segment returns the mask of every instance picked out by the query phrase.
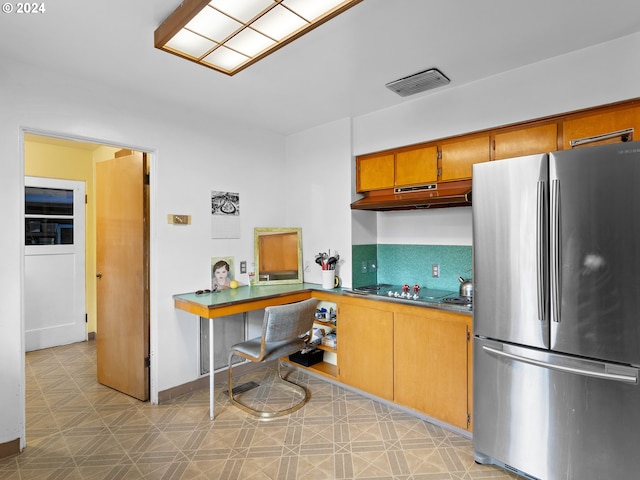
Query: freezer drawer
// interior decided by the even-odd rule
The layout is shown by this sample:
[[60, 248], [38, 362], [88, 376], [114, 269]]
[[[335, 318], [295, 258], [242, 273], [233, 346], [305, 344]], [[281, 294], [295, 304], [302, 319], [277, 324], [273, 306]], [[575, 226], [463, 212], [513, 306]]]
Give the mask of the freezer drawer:
[[477, 463], [494, 463], [538, 479], [550, 480], [567, 479], [594, 480], [635, 478], [640, 470], [640, 456], [637, 449], [640, 444], [640, 390], [638, 369], [520, 347], [478, 338], [474, 338], [474, 452]]

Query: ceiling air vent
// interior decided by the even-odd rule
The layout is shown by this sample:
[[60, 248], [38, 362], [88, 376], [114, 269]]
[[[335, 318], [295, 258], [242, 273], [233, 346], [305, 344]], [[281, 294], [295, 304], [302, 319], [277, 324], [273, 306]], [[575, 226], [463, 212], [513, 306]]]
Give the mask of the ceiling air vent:
[[385, 86], [399, 95], [405, 97], [448, 84], [451, 81], [443, 74], [438, 69], [432, 68], [386, 84]]

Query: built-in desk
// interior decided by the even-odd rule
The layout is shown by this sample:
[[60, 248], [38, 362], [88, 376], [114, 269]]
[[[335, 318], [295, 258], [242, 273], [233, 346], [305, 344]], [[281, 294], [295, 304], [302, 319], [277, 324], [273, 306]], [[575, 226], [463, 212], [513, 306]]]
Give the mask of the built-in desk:
[[209, 351], [210, 401], [210, 419], [214, 418], [214, 337], [213, 322], [215, 318], [261, 309], [269, 306], [280, 305], [304, 300], [312, 297], [312, 290], [322, 290], [319, 285], [308, 283], [297, 284], [254, 286], [242, 286], [236, 289], [227, 289], [216, 292], [198, 295], [193, 292], [173, 295], [174, 305], [178, 309], [209, 319]]
[[[346, 289], [323, 290], [319, 284], [302, 284], [242, 287], [201, 295], [192, 292], [173, 296], [176, 308], [209, 319], [210, 377], [210, 417], [214, 418], [213, 322], [216, 318], [304, 300], [313, 297], [334, 305], [339, 316], [337, 356], [340, 369], [335, 364], [322, 362], [308, 368], [313, 372], [380, 398], [410, 408], [467, 431], [471, 431], [472, 354], [470, 338], [472, 313], [468, 307], [425, 302], [413, 302], [385, 296], [359, 294]], [[385, 383], [379, 388], [373, 384], [377, 382]], [[454, 404], [456, 412], [450, 413]]]

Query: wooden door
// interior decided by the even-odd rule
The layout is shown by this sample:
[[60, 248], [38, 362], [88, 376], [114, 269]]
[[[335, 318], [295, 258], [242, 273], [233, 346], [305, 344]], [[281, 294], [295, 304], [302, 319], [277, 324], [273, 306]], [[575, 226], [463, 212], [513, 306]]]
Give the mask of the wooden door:
[[346, 304], [341, 304], [338, 311], [339, 321], [338, 347], [339, 375], [340, 381], [374, 395], [389, 400], [393, 400], [393, 313], [379, 310]]
[[425, 184], [437, 181], [437, 146], [406, 149], [401, 150], [396, 153], [395, 174], [395, 182], [396, 186], [405, 186]]
[[145, 154], [135, 153], [96, 163], [96, 212], [97, 228], [96, 235], [97, 277], [97, 328], [96, 337], [98, 382], [144, 401], [149, 400], [149, 370], [148, 366], [149, 344], [148, 253], [148, 232], [146, 218], [148, 210], [148, 187], [145, 181], [147, 172]]
[[471, 138], [444, 144], [441, 147], [441, 181], [451, 181], [472, 178], [472, 164], [488, 161], [490, 160], [490, 141], [489, 136], [485, 137]]
[[467, 359], [468, 329], [466, 323], [437, 318], [441, 315], [435, 312], [426, 317], [396, 313], [394, 321], [394, 401], [460, 428], [467, 429], [468, 399], [468, 363]]

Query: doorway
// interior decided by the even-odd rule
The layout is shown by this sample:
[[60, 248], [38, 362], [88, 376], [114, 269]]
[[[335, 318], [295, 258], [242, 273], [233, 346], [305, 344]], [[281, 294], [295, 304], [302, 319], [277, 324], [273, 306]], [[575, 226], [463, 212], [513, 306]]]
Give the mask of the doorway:
[[25, 268], [24, 290], [25, 297], [25, 351], [31, 351], [78, 342], [86, 340], [85, 247], [85, 182], [79, 181], [26, 176], [25, 181], [25, 248], [24, 264]]
[[[96, 164], [122, 156], [122, 148], [101, 143], [88, 142], [83, 140], [25, 133], [24, 138], [24, 176], [34, 175], [52, 178], [76, 179], [80, 178], [86, 180], [87, 197], [86, 264], [83, 281], [86, 292], [87, 332], [89, 339], [100, 339], [100, 304], [118, 304], [122, 298], [99, 294], [97, 273], [97, 218], [96, 206], [99, 193], [96, 182]], [[141, 377], [136, 373], [138, 383], [143, 382], [142, 388], [136, 385], [136, 392], [143, 391], [142, 395], [128, 391], [123, 392], [144, 401], [149, 399], [149, 310], [149, 224], [149, 211], [150, 197], [148, 181], [150, 170], [147, 154], [143, 152], [135, 152], [138, 157], [144, 157], [144, 174], [139, 175], [137, 186], [144, 209], [143, 228], [139, 230], [140, 242], [146, 254], [138, 257], [129, 264], [119, 267], [124, 276], [129, 266], [139, 268], [137, 276], [142, 279], [141, 290], [142, 294], [132, 292], [138, 304], [142, 306], [142, 315], [129, 316], [122, 320], [129, 325], [136, 323], [142, 324], [137, 341], [145, 354], [134, 368], [139, 371], [138, 365], [142, 365], [145, 375]], [[122, 392], [124, 390], [118, 385], [109, 384], [108, 380], [100, 382]], [[113, 337], [115, 330], [111, 327], [112, 345], [119, 345], [118, 339]], [[29, 304], [28, 292], [25, 288], [25, 304]], [[131, 164], [137, 169], [139, 164], [132, 160]], [[103, 345], [103, 351], [110, 348], [108, 343]], [[117, 189], [123, 188], [118, 184]]]

